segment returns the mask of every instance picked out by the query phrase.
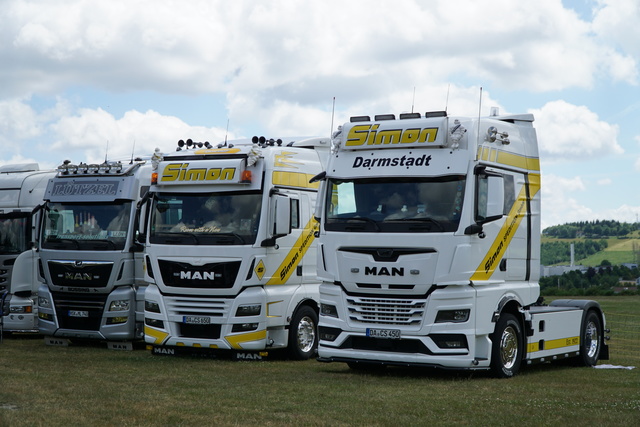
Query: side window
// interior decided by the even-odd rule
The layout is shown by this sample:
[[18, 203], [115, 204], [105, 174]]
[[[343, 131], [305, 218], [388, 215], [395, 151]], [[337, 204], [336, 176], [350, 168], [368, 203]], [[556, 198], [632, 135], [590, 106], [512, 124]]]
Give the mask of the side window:
[[300, 228], [300, 204], [298, 199], [294, 199], [292, 198], [290, 199], [291, 205], [291, 228], [294, 229]]
[[477, 175], [477, 194], [476, 217], [476, 221], [481, 221], [485, 219], [487, 215], [487, 205], [488, 181], [488, 177], [485, 175]]
[[509, 213], [512, 207], [516, 200], [515, 191], [514, 175], [504, 175], [504, 209], [503, 213], [506, 215]]

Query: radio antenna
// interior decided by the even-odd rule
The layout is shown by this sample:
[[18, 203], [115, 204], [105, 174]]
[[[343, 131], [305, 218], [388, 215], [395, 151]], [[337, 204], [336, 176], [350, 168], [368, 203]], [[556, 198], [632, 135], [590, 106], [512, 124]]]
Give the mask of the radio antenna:
[[133, 164], [134, 157], [135, 145], [135, 140], [134, 138], [133, 144], [131, 157], [130, 164]]
[[227, 144], [227, 140], [229, 124], [229, 119], [228, 117], [226, 129], [225, 136], [224, 146], [228, 145]]
[[414, 111], [415, 95], [416, 89], [414, 85], [413, 92], [413, 96], [412, 100], [411, 113], [415, 112]]
[[[477, 133], [477, 145], [479, 148], [480, 144], [480, 119], [481, 115], [482, 95], [483, 89], [484, 88], [480, 87], [479, 107], [478, 116], [478, 123], [477, 128], [478, 126]], [[477, 161], [478, 151], [476, 148], [476, 159]]]
[[446, 98], [445, 107], [445, 112], [449, 111], [448, 110], [448, 104], [450, 89], [450, 82], [448, 85]]
[[105, 159], [105, 163], [107, 163], [108, 159], [108, 154], [109, 140], [106, 141]]
[[330, 139], [333, 134], [334, 117], [335, 111], [335, 100], [336, 100], [335, 96], [333, 97], [332, 106], [331, 125], [330, 131], [329, 136], [330, 134]]

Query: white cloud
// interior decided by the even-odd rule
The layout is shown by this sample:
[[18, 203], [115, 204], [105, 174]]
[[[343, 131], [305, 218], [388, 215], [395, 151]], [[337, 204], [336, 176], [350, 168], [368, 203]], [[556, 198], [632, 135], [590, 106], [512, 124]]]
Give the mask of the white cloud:
[[317, 80], [315, 103], [334, 87], [340, 87], [356, 79], [364, 79], [368, 84], [359, 96], [384, 88], [391, 91], [447, 81], [451, 74], [462, 75], [476, 83], [489, 80], [497, 86], [538, 91], [592, 86], [595, 72], [607, 68], [619, 79], [632, 74], [635, 66], [632, 60], [597, 42], [590, 32], [590, 27], [572, 11], [563, 8], [560, 0], [472, 2], [442, 0], [425, 3], [419, 1], [385, 2], [330, 0], [312, 3], [301, 1], [275, 2], [194, 0], [178, 3], [158, 0], [120, 1], [68, 0], [64, 2], [9, 1], [3, 3], [4, 19], [0, 18], [0, 38], [8, 42], [0, 46], [0, 55], [6, 57], [0, 77], [11, 76], [15, 84], [4, 87], [1, 91], [59, 90], [74, 84], [89, 84], [116, 90], [147, 89], [193, 93], [235, 91], [248, 93], [273, 89], [291, 92], [299, 82]]
[[613, 184], [613, 180], [609, 178], [598, 179], [597, 184], [600, 186], [608, 186], [612, 184]]
[[545, 161], [573, 160], [604, 157], [623, 153], [624, 151], [617, 141], [619, 129], [617, 125], [612, 125], [599, 119], [597, 115], [586, 107], [573, 105], [562, 100], [548, 102], [541, 109], [530, 110], [535, 116], [536, 120], [535, 125], [537, 130], [540, 150], [540, 157]]
[[[77, 115], [62, 118], [51, 126], [55, 141], [50, 148], [53, 152], [62, 153], [64, 157], [76, 162], [102, 162], [107, 154], [110, 159], [124, 159], [130, 157], [132, 153], [136, 156], [149, 156], [157, 146], [164, 152], [174, 151], [178, 140], [191, 138], [195, 141], [209, 141], [213, 143], [223, 140], [225, 135], [225, 129], [191, 126], [176, 117], [163, 116], [154, 111], [141, 112], [129, 111], [122, 118], [118, 119], [101, 109], [81, 109]], [[231, 133], [230, 139], [236, 137]]]

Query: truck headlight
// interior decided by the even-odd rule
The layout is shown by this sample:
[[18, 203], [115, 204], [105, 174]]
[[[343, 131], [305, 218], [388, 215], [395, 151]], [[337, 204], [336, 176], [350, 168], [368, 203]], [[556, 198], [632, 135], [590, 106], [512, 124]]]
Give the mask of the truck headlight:
[[470, 309], [457, 309], [453, 310], [444, 310], [438, 311], [435, 321], [437, 323], [461, 323], [465, 322], [469, 319], [470, 313]]
[[128, 311], [129, 309], [129, 301], [127, 300], [115, 300], [111, 302], [109, 307], [109, 311]]
[[250, 316], [255, 316], [260, 314], [261, 312], [261, 304], [250, 304], [246, 305], [241, 305], [237, 308], [236, 315], [237, 317]]
[[336, 306], [328, 304], [321, 303], [320, 308], [320, 314], [326, 316], [338, 318], [338, 314]]
[[50, 302], [48, 298], [38, 296], [38, 306], [41, 307], [45, 308], [49, 308], [51, 307]]
[[14, 306], [10, 307], [10, 313], [32, 313], [32, 307], [30, 306]]
[[159, 305], [156, 301], [145, 300], [145, 311], [156, 313], [161, 313]]

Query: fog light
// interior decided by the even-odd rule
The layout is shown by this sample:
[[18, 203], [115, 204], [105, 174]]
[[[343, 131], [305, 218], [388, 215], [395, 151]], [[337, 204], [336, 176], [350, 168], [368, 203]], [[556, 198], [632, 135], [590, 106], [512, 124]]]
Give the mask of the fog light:
[[461, 323], [465, 322], [469, 319], [470, 313], [470, 309], [457, 309], [455, 310], [443, 310], [438, 312], [435, 321], [437, 323], [444, 323], [448, 322], [455, 323]]
[[129, 301], [127, 300], [116, 300], [111, 302], [109, 307], [109, 311], [128, 311], [129, 309]]
[[338, 318], [338, 315], [336, 306], [327, 304], [321, 303], [320, 308], [320, 314], [326, 316]]
[[335, 341], [339, 335], [342, 331], [338, 328], [320, 327], [319, 328], [319, 336], [320, 340], [331, 341]]
[[108, 317], [106, 320], [106, 324], [109, 325], [126, 323], [128, 319], [128, 317], [126, 316], [118, 316], [116, 317]]
[[468, 348], [466, 336], [461, 334], [435, 334], [429, 336], [436, 344], [439, 348], [444, 349], [466, 349]]
[[252, 316], [259, 315], [261, 312], [261, 304], [249, 304], [247, 305], [241, 305], [238, 307], [236, 312], [236, 316], [240, 317], [247, 316]]
[[243, 332], [256, 330], [258, 327], [258, 323], [244, 323], [240, 324], [234, 324], [232, 328], [232, 332]]
[[161, 329], [164, 329], [164, 322], [161, 320], [154, 319], [150, 318], [145, 318], [145, 325]]
[[38, 315], [39, 318], [44, 320], [54, 322], [53, 315], [47, 313], [39, 312]]

